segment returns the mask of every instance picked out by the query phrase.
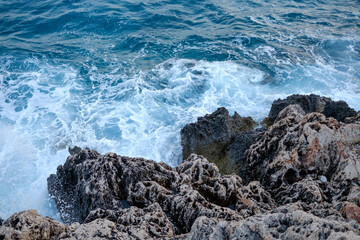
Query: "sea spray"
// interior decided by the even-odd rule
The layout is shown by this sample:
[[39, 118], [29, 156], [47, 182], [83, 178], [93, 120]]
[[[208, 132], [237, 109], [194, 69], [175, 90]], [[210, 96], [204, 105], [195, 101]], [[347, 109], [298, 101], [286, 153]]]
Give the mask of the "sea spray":
[[166, 162], [174, 166], [181, 160], [180, 129], [185, 125], [221, 106], [227, 107], [232, 114], [235, 110], [242, 116], [251, 116], [258, 121], [265, 117], [273, 100], [295, 93], [307, 94], [314, 93], [330, 97], [334, 100], [344, 100], [356, 110], [360, 110], [360, 64], [359, 5], [357, 1], [348, 1], [346, 5], [337, 1], [318, 2], [280, 1], [276, 2], [228, 0], [203, 2], [155, 1], [147, 3], [136, 1], [124, 1], [115, 4], [108, 1], [65, 1], [56, 3], [52, 1], [32, 2], [0, 2], [0, 11], [2, 18], [0, 25], [0, 121], [2, 138], [0, 142], [0, 217], [6, 218], [15, 212], [33, 207], [42, 214], [57, 217], [57, 213], [47, 193], [46, 179], [68, 156], [67, 147], [72, 146], [89, 147], [102, 153], [113, 151], [121, 155], [138, 156]]

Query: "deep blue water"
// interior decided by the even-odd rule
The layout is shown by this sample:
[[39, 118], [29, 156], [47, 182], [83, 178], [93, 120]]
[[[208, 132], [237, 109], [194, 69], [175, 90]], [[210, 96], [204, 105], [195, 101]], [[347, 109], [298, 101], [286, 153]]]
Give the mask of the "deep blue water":
[[293, 0], [272, 1], [268, 0], [236, 0], [208, 1], [194, 0], [110, 1], [79, 0], [9, 1], [0, 0], [0, 217], [7, 218], [14, 212], [34, 207], [42, 214], [57, 218], [57, 212], [47, 193], [46, 180], [49, 174], [56, 172], [56, 167], [66, 161], [67, 147], [75, 145], [93, 148], [102, 153], [113, 151], [123, 155], [140, 156], [175, 165], [181, 159], [180, 130], [187, 123], [195, 121], [197, 117], [213, 111], [221, 105], [244, 116], [252, 115], [258, 121], [266, 116], [273, 100], [295, 93], [315, 93], [346, 101], [356, 110], [360, 110], [360, 1], [350, 0], [339, 1]]

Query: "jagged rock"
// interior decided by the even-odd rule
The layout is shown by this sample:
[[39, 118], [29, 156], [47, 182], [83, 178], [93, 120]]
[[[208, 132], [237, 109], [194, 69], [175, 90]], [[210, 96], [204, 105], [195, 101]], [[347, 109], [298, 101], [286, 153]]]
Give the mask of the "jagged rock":
[[332, 117], [340, 121], [344, 121], [348, 117], [352, 117], [356, 115], [356, 111], [348, 106], [346, 102], [342, 101], [333, 101], [329, 98], [319, 96], [314, 94], [308, 95], [299, 95], [295, 94], [287, 97], [286, 99], [279, 99], [273, 102], [270, 112], [266, 121], [270, 127], [274, 121], [275, 122], [278, 115], [283, 109], [290, 105], [297, 104], [303, 109], [305, 113], [317, 112], [322, 113], [327, 117]]
[[242, 188], [238, 189], [238, 199], [235, 206], [236, 211], [240, 213], [242, 216], [247, 217], [258, 214], [262, 214], [273, 209], [277, 206], [276, 202], [273, 200], [271, 196], [258, 181], [252, 181], [246, 186]]
[[226, 221], [212, 218], [200, 217], [197, 219], [189, 233], [178, 237], [178, 239], [185, 239], [189, 240], [202, 239], [211, 239], [215, 240], [226, 239], [251, 240], [258, 239], [344, 239], [353, 240], [360, 239], [360, 230], [358, 224], [329, 220], [319, 218], [300, 210], [289, 213], [276, 213], [250, 217], [247, 219], [239, 222], [231, 221]]
[[296, 121], [300, 121], [306, 114], [299, 104], [290, 104], [291, 107], [287, 107], [282, 110], [278, 113], [276, 117], [275, 122], [277, 122], [287, 117], [290, 117]]
[[357, 114], [355, 110], [349, 107], [347, 103], [343, 101], [337, 101], [335, 102], [330, 102], [326, 104], [324, 110], [321, 112], [327, 117], [332, 117], [340, 121], [344, 122], [345, 119], [349, 117], [353, 117]]
[[349, 117], [344, 120], [344, 122], [348, 124], [352, 123], [357, 124], [355, 123], [360, 124], [360, 111], [358, 111], [356, 115], [353, 117]]
[[331, 102], [332, 100], [329, 98], [323, 97], [316, 95], [313, 94], [309, 95], [303, 95], [293, 94], [295, 95], [291, 95], [284, 99], [279, 99], [274, 101], [272, 104], [268, 117], [269, 121], [270, 121], [274, 122], [280, 112], [287, 107], [287, 106], [296, 104], [300, 106], [305, 113], [318, 112], [322, 112], [324, 109], [326, 104]]
[[71, 156], [72, 155], [79, 154], [80, 153], [82, 149], [80, 147], [76, 146], [72, 147], [69, 147], [68, 150]]
[[[251, 117], [241, 117], [235, 111], [234, 116], [230, 116], [228, 110], [224, 108], [219, 108], [214, 113], [206, 115], [205, 117], [199, 117], [196, 123], [187, 124], [181, 131], [181, 142], [183, 149], [183, 159], [186, 159], [192, 152], [201, 155], [207, 158], [210, 162], [214, 162], [219, 168], [220, 172], [223, 174], [238, 173], [240, 167], [238, 163], [244, 160], [244, 151], [251, 145], [252, 141], [256, 135], [253, 131], [255, 123]], [[241, 141], [234, 139], [240, 134]], [[234, 142], [235, 146], [231, 146]]]
[[23, 211], [15, 214], [6, 220], [0, 228], [0, 239], [13, 239], [32, 240], [55, 239], [63, 232], [65, 232], [68, 227], [52, 219], [47, 217], [45, 218], [39, 215], [36, 210], [29, 210], [27, 211]]
[[[191, 155], [174, 168], [164, 163], [138, 158], [125, 157], [110, 153], [102, 155], [89, 149], [69, 148], [70, 155], [63, 166], [58, 166], [57, 173], [48, 177], [48, 188], [58, 207], [61, 217], [68, 226], [49, 218], [42, 217], [32, 210], [18, 213], [6, 220], [0, 228], [0, 239], [274, 239], [360, 239], [360, 112], [355, 116], [346, 117], [347, 105], [314, 95], [306, 96], [297, 95], [288, 98], [298, 104], [290, 104], [276, 114], [275, 123], [266, 130], [242, 132], [254, 123], [237, 115], [230, 117], [226, 109], [219, 109], [213, 114], [200, 118], [197, 123], [188, 125], [182, 132], [182, 139]], [[197, 148], [224, 160], [237, 174], [221, 175], [217, 166], [202, 156], [190, 153]], [[279, 100], [274, 111], [285, 103]], [[314, 109], [330, 115], [315, 112], [307, 113]], [[337, 114], [341, 121], [332, 118]], [[215, 147], [206, 151], [205, 147]]]
[[0, 220], [0, 227], [3, 223], [4, 221], [1, 217]]
[[[158, 229], [162, 228], [167, 235], [172, 232], [179, 233], [190, 231], [193, 222], [200, 216], [215, 217], [228, 220], [239, 220], [246, 216], [268, 211], [276, 206], [269, 193], [264, 190], [260, 184], [253, 183], [243, 187], [240, 177], [234, 175], [219, 177], [219, 171], [214, 163], [210, 163], [204, 157], [193, 154], [174, 169], [166, 164], [140, 158], [129, 158], [110, 153], [103, 155], [89, 149], [85, 149], [69, 157], [64, 165], [59, 167], [56, 175], [51, 175], [48, 179], [49, 192], [55, 200], [62, 218], [67, 224], [76, 221], [83, 223], [87, 223], [98, 218], [105, 218], [120, 224], [124, 224], [120, 219], [127, 214], [127, 208], [140, 208], [142, 212], [139, 217], [150, 214], [147, 210], [151, 205], [154, 213], [154, 206], [159, 206], [157, 215], [161, 216], [163, 225]], [[143, 221], [135, 214], [130, 215], [138, 222]], [[222, 192], [216, 192], [217, 186], [225, 190]], [[145, 224], [150, 224], [152, 218], [148, 217]], [[233, 196], [231, 200], [225, 201], [229, 194]], [[217, 200], [220, 195], [225, 202]]]
[[191, 154], [188, 158], [178, 165], [175, 169], [176, 170], [178, 174], [180, 174], [182, 178], [182, 182], [188, 183], [192, 183], [198, 185], [200, 185], [210, 180], [210, 179], [218, 177], [219, 171], [216, 165], [212, 163], [209, 163], [207, 159], [202, 156], [199, 156], [195, 154]]
[[284, 184], [281, 189], [277, 190], [276, 193], [275, 198], [280, 200], [279, 201], [284, 204], [299, 201], [309, 204], [314, 203], [320, 203], [327, 199], [321, 187], [320, 188], [321, 181], [315, 181], [310, 178], [306, 178], [299, 181], [289, 185], [285, 187]]
[[[283, 196], [285, 189], [307, 177], [320, 180], [320, 178], [332, 181], [338, 184], [342, 182], [346, 185], [347, 181], [351, 181], [359, 179], [360, 163], [358, 159], [360, 147], [360, 124], [344, 124], [332, 118], [326, 118], [323, 114], [317, 113], [310, 113], [305, 116], [292, 114], [298, 112], [294, 109], [296, 105], [291, 105], [282, 111], [293, 113], [281, 119], [277, 122], [253, 144], [247, 152], [250, 164], [254, 169], [253, 176], [260, 176], [260, 180], [264, 184], [266, 188], [270, 188], [273, 195]], [[306, 192], [311, 193], [319, 192], [316, 194], [305, 195], [312, 196], [311, 201], [318, 201], [323, 197], [317, 183], [306, 184], [313, 186], [312, 190]], [[278, 202], [285, 197], [274, 198]], [[301, 193], [305, 189], [303, 184]], [[293, 186], [299, 190], [300, 184], [297, 187]], [[286, 197], [290, 196], [288, 191]], [[339, 190], [342, 188], [334, 187]]]
[[68, 227], [68, 231], [61, 234], [56, 238], [60, 240], [85, 239], [96, 239], [127, 240], [127, 239], [132, 240], [137, 239], [127, 234], [129, 233], [119, 231], [115, 223], [111, 221], [104, 219], [97, 219], [92, 222], [84, 224], [75, 223]]
[[[134, 207], [118, 212], [115, 221], [111, 221], [103, 217], [97, 217], [93, 220], [85, 224], [74, 223], [69, 226], [67, 226], [47, 217], [45, 218], [41, 216], [34, 210], [25, 211], [15, 214], [8, 219], [0, 229], [0, 239], [44, 240], [64, 239], [121, 239], [125, 240], [146, 239], [158, 239], [171, 238], [174, 236], [173, 225], [169, 222], [159, 206], [155, 204], [145, 209], [141, 209]], [[107, 215], [108, 218], [114, 217], [114, 215]]]
[[71, 223], [76, 221], [82, 223], [86, 218], [89, 212], [98, 208], [113, 210], [127, 207], [127, 202], [129, 189], [133, 188], [140, 181], [155, 181], [162, 186], [166, 188], [171, 188], [177, 181], [178, 175], [173, 171], [167, 169], [171, 168], [165, 164], [140, 158], [136, 159], [119, 156], [113, 153], [101, 155], [95, 151], [86, 149], [76, 154], [69, 157], [63, 166], [59, 166], [56, 175], [51, 175], [48, 179], [48, 187], [50, 195], [54, 196], [55, 201], [62, 218], [65, 223]]
[[326, 201], [319, 203], [315, 202], [313, 203], [298, 201], [297, 202], [281, 205], [277, 208], [271, 211], [271, 213], [281, 213], [286, 214], [291, 213], [297, 211], [303, 211], [319, 218], [331, 221], [346, 222], [346, 218], [344, 218], [344, 214], [343, 209], [347, 202], [337, 202], [331, 203]]
[[168, 219], [160, 207], [157, 203], [145, 208], [130, 207], [126, 209], [110, 210], [97, 209], [91, 212], [86, 220], [87, 224], [81, 224], [75, 223], [71, 225], [67, 234], [60, 235], [59, 239], [94, 239], [94, 237], [101, 239], [161, 239], [173, 237], [175, 232], [173, 225]]
[[117, 229], [122, 232], [126, 232], [130, 236], [134, 237], [136, 239], [153, 239], [169, 237], [173, 237], [175, 234], [175, 229], [173, 225], [169, 220], [166, 215], [163, 211], [158, 203], [155, 203], [145, 208], [131, 207], [126, 209], [110, 210], [97, 209], [90, 212], [85, 222], [91, 222], [101, 218], [102, 219], [106, 219], [111, 221], [117, 223]]

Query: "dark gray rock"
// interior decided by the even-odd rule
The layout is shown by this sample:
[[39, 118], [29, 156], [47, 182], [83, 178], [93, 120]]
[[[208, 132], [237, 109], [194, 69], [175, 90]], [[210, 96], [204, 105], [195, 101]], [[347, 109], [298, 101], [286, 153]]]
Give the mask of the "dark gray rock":
[[82, 149], [80, 147], [76, 146], [72, 147], [69, 147], [68, 150], [71, 156], [72, 155], [79, 154]]
[[347, 103], [343, 101], [338, 101], [336, 102], [330, 102], [326, 104], [324, 110], [321, 112], [327, 117], [332, 117], [340, 121], [344, 122], [346, 118], [350, 117], [354, 117], [357, 114], [355, 110], [349, 107]]
[[295, 94], [287, 97], [286, 99], [279, 99], [273, 102], [272, 106], [267, 119], [264, 121], [269, 125], [270, 125], [277, 121], [276, 119], [279, 113], [285, 108], [290, 105], [294, 104], [298, 104], [303, 109], [305, 113], [317, 112], [322, 113], [327, 117], [332, 117], [340, 121], [344, 121], [348, 117], [353, 117], [356, 115], [356, 111], [348, 106], [346, 102], [342, 101], [333, 101], [329, 98], [324, 97], [317, 95], [312, 94], [310, 95], [299, 95]]
[[332, 100], [330, 98], [322, 97], [318, 95], [310, 94], [312, 95], [301, 95], [296, 94], [288, 96], [286, 99], [279, 99], [274, 101], [271, 107], [271, 109], [268, 116], [273, 122], [281, 111], [288, 106], [294, 104], [298, 104], [303, 109], [305, 113], [318, 112], [322, 112], [324, 109], [326, 104], [331, 102]]
[[360, 111], [358, 111], [356, 115], [353, 117], [349, 117], [344, 120], [344, 122], [349, 124], [351, 123], [355, 123], [360, 124]]
[[260, 128], [258, 131], [252, 131], [242, 132], [235, 135], [225, 150], [226, 162], [227, 160], [229, 167], [227, 168], [232, 169], [227, 173], [235, 173], [239, 175], [242, 179], [244, 184], [248, 184], [252, 179], [250, 174], [251, 170], [250, 166], [245, 154], [246, 150], [251, 146], [262, 131]]
[[[223, 174], [238, 173], [239, 166], [235, 163], [243, 161], [243, 153], [241, 153], [241, 149], [247, 149], [255, 135], [252, 131], [254, 128], [255, 123], [251, 117], [241, 117], [235, 112], [234, 116], [230, 116], [228, 111], [224, 108], [219, 108], [214, 113], [206, 115], [205, 117], [199, 117], [196, 123], [187, 124], [181, 131], [181, 142], [183, 149], [183, 159], [185, 159], [192, 153], [202, 155], [207, 158], [210, 162], [214, 162], [218, 166], [221, 173]], [[235, 139], [240, 133], [243, 137], [243, 141], [238, 139], [242, 137]], [[231, 146], [235, 140], [235, 146]]]

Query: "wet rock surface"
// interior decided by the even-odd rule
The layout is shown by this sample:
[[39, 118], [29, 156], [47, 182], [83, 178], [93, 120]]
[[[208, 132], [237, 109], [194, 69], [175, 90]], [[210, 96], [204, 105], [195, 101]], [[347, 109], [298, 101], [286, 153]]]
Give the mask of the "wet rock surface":
[[[89, 149], [72, 148], [64, 165], [58, 167], [57, 172], [48, 178], [48, 188], [66, 225], [39, 215], [33, 210], [17, 213], [5, 221], [0, 228], [0, 239], [360, 239], [360, 113], [340, 121], [322, 114], [328, 103], [333, 103], [330, 99], [314, 96], [302, 103], [287, 105], [277, 113], [275, 123], [265, 130], [255, 131], [240, 127], [244, 122], [238, 114], [231, 117], [225, 109], [219, 109], [214, 113], [201, 118], [196, 124], [190, 125], [183, 130], [183, 143], [190, 155], [174, 168], [162, 162], [121, 156], [114, 153], [101, 154]], [[219, 142], [220, 148], [208, 152], [214, 152], [228, 161], [235, 160], [228, 156], [237, 156], [236, 174], [220, 175], [218, 166], [203, 156], [191, 153], [199, 147], [212, 146]], [[226, 163], [233, 167], [234, 162]], [[322, 109], [316, 112], [307, 112], [315, 110]]]

